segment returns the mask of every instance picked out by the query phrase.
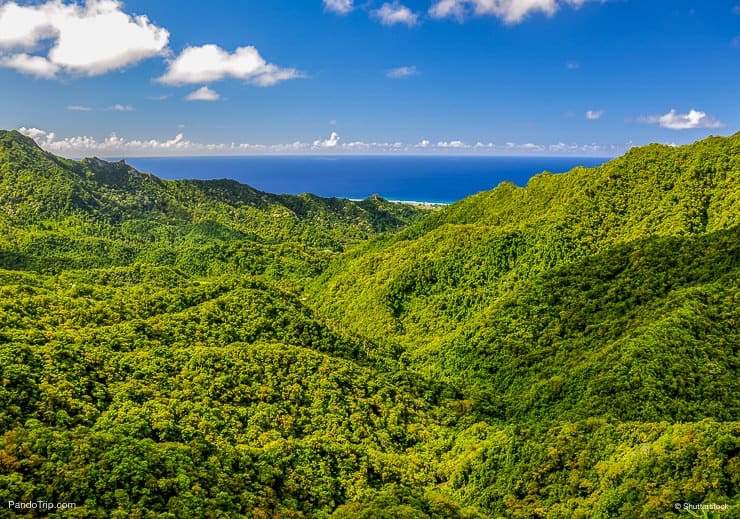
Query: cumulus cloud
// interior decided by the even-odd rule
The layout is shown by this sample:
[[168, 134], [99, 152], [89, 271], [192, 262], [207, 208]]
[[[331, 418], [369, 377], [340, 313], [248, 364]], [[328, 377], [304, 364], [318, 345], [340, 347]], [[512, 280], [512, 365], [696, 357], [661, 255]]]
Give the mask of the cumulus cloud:
[[460, 140], [454, 140], [452, 141], [441, 141], [437, 143], [437, 148], [466, 148], [471, 147]]
[[202, 46], [185, 48], [178, 57], [171, 61], [166, 73], [157, 80], [162, 83], [176, 85], [199, 83], [207, 83], [228, 78], [234, 78], [241, 79], [259, 86], [270, 86], [285, 80], [303, 77], [300, 72], [292, 68], [281, 68], [273, 64], [267, 63], [254, 46], [250, 46], [237, 48], [232, 54], [213, 44], [208, 44]]
[[[146, 16], [133, 16], [123, 11], [121, 2], [117, 0], [88, 0], [84, 4], [64, 3], [59, 0], [49, 0], [39, 4], [22, 6], [13, 1], [0, 6], [0, 51], [3, 55], [0, 61], [0, 66], [13, 68], [23, 73], [45, 78], [54, 77], [61, 71], [77, 74], [97, 75], [135, 64], [142, 60], [166, 53], [170, 33], [165, 29], [152, 24]], [[42, 48], [43, 52], [32, 55], [22, 51], [32, 51]]]
[[521, 150], [532, 151], [544, 151], [545, 147], [541, 145], [533, 143], [526, 143], [522, 144], [516, 145], [516, 148]]
[[540, 12], [550, 16], [554, 15], [562, 5], [568, 5], [574, 7], [579, 7], [589, 0], [436, 0], [429, 9], [429, 13], [432, 17], [439, 18], [453, 17], [462, 20], [469, 14], [476, 16], [484, 16], [489, 15], [497, 17], [508, 24], [519, 23], [532, 13]]
[[134, 107], [130, 105], [126, 105], [116, 104], [107, 108], [107, 110], [114, 111], [118, 111], [125, 112], [134, 111]]
[[54, 63], [42, 56], [35, 56], [24, 53], [8, 55], [0, 59], [0, 65], [5, 67], [14, 69], [22, 73], [41, 78], [49, 79], [54, 77], [60, 69], [59, 65]]
[[604, 113], [604, 110], [589, 110], [585, 112], [585, 115], [588, 120], [597, 120], [601, 118]]
[[559, 152], [565, 151], [568, 147], [565, 143], [559, 142], [559, 143], [548, 146], [550, 151]]
[[455, 17], [462, 21], [466, 10], [466, 2], [463, 0], [438, 0], [429, 8], [429, 14], [433, 17], [438, 18]]
[[189, 101], [218, 101], [220, 98], [220, 94], [206, 86], [204, 86], [188, 94], [185, 99]]
[[314, 141], [314, 146], [322, 148], [335, 148], [339, 143], [340, 136], [336, 132], [332, 132], [329, 138], [325, 140], [318, 140]]
[[667, 113], [662, 115], [653, 115], [640, 117], [638, 121], [651, 124], [658, 124], [660, 127], [673, 130], [680, 130], [702, 128], [722, 128], [724, 124], [704, 112], [691, 109], [688, 113], [684, 114], [677, 113], [674, 108]]
[[354, 9], [354, 4], [353, 0], [323, 0], [324, 6], [327, 11], [335, 12], [335, 13], [343, 15], [347, 14]]
[[387, 78], [396, 79], [404, 78], [415, 75], [419, 72], [415, 66], [404, 66], [397, 68], [386, 70], [386, 74]]
[[558, 143], [547, 146], [547, 151], [558, 153], [567, 153], [576, 154], [586, 152], [603, 152], [609, 149], [617, 149], [614, 145], [610, 148], [592, 143], [587, 145], [568, 144], [560, 142]]
[[65, 107], [65, 109], [71, 111], [78, 111], [87, 112], [92, 110], [92, 108], [87, 106], [79, 105], [69, 105]]
[[379, 9], [372, 11], [372, 15], [378, 19], [383, 25], [387, 25], [404, 24], [411, 27], [417, 24], [419, 15], [397, 1], [392, 2], [394, 3], [384, 3]]
[[35, 140], [45, 138], [49, 135], [51, 135], [53, 139], [54, 134], [50, 134], [43, 130], [33, 127], [31, 128], [19, 128], [20, 133], [29, 137]]

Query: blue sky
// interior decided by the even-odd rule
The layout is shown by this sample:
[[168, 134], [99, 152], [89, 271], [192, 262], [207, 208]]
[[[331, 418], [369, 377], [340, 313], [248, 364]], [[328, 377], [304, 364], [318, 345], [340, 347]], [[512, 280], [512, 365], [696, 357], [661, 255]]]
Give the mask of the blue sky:
[[730, 134], [740, 130], [740, 1], [572, 0], [298, 0], [125, 1], [0, 0], [0, 127], [21, 129], [53, 152], [65, 155], [132, 156], [279, 153], [442, 153], [524, 155], [619, 155], [631, 146], [654, 142], [683, 144], [711, 134]]

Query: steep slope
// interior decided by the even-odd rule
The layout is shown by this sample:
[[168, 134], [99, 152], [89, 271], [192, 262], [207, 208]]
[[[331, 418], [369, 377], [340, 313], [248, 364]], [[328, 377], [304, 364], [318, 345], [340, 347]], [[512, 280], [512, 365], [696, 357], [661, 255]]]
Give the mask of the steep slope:
[[503, 228], [526, 228], [535, 224], [564, 225], [593, 232], [602, 231], [601, 237], [621, 241], [625, 237], [638, 238], [656, 234], [671, 235], [729, 227], [738, 224], [736, 183], [740, 164], [740, 133], [727, 137], [711, 137], [689, 145], [675, 147], [656, 144], [632, 149], [624, 155], [595, 168], [576, 168], [566, 174], [553, 175], [545, 172], [532, 178], [525, 189], [505, 182], [497, 189], [469, 197], [407, 232], [409, 237], [446, 224], [482, 223]]
[[454, 204], [397, 234], [363, 243], [336, 260], [306, 292], [320, 313], [344, 329], [401, 348], [400, 362], [426, 379], [441, 382], [440, 402], [461, 414], [450, 439], [437, 445], [444, 487], [462, 504], [475, 506], [494, 517], [670, 517], [674, 497], [687, 502], [736, 502], [738, 494], [740, 332], [740, 134], [676, 148], [654, 145], [636, 149], [600, 167], [534, 177], [523, 190], [507, 183]]
[[[200, 181], [166, 181], [138, 171], [122, 162], [110, 163], [94, 158], [75, 162], [59, 158], [43, 151], [30, 139], [14, 131], [0, 131], [0, 210], [7, 233], [0, 255], [0, 267], [54, 270], [111, 265], [125, 265], [137, 260], [177, 266], [194, 272], [207, 273], [212, 262], [221, 262], [220, 269], [264, 273], [259, 257], [266, 256], [269, 263], [284, 262], [276, 276], [298, 270], [314, 273], [313, 259], [320, 263], [326, 258], [320, 251], [340, 252], [348, 245], [382, 232], [396, 230], [425, 216], [429, 212], [416, 207], [388, 202], [376, 196], [359, 203], [343, 199], [326, 199], [310, 195], [293, 196], [268, 194], [230, 180]], [[251, 271], [246, 264], [253, 261], [259, 265]]]
[[262, 280], [248, 277], [193, 278], [171, 268], [138, 265], [46, 275], [0, 270], [0, 403], [0, 426], [5, 433], [0, 439], [0, 495], [3, 499], [74, 503], [89, 516], [171, 513], [181, 517], [200, 517], [215, 509], [229, 517], [326, 516], [341, 504], [388, 485], [411, 489], [432, 483], [434, 475], [418, 452], [437, 427], [433, 403], [424, 399], [425, 388], [413, 374], [375, 367], [367, 358], [378, 355], [377, 346], [363, 338], [342, 337], [316, 318], [297, 298]]
[[463, 326], [454, 337], [446, 339], [439, 348], [416, 352], [415, 362], [444, 375], [476, 401], [485, 415], [496, 420], [549, 423], [599, 417], [622, 420], [686, 422], [710, 418], [729, 421], [740, 417], [740, 389], [738, 348], [740, 336], [736, 323], [740, 320], [740, 228], [687, 238], [649, 238], [610, 248], [605, 252], [550, 270], [520, 284]]
[[325, 313], [350, 328], [375, 337], [388, 337], [417, 347], [456, 329], [463, 322], [473, 318], [497, 298], [523, 280], [559, 266], [608, 250], [610, 246], [656, 236], [689, 236], [740, 226], [740, 133], [728, 138], [713, 138], [678, 148], [654, 145], [632, 150], [626, 155], [595, 169], [578, 168], [561, 176], [544, 173], [533, 178], [524, 189], [505, 183], [495, 189], [467, 198], [392, 237], [369, 242], [343, 256], [314, 286], [315, 300]]

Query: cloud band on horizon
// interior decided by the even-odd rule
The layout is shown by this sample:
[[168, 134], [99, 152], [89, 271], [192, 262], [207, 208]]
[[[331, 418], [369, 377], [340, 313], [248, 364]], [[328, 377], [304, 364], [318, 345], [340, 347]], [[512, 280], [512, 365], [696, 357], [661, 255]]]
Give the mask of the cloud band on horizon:
[[224, 155], [284, 154], [320, 154], [324, 153], [365, 154], [450, 154], [493, 154], [510, 155], [514, 153], [534, 154], [547, 152], [555, 154], [613, 154], [622, 149], [616, 146], [592, 144], [584, 145], [558, 143], [549, 145], [530, 143], [519, 143], [507, 142], [500, 145], [490, 142], [478, 142], [470, 144], [460, 140], [439, 141], [434, 144], [426, 138], [414, 144], [399, 142], [374, 142], [356, 141], [342, 142], [338, 132], [332, 132], [328, 138], [309, 142], [297, 141], [281, 144], [225, 143], [201, 143], [189, 140], [181, 132], [171, 139], [126, 139], [113, 133], [101, 141], [89, 135], [59, 138], [56, 133], [36, 128], [21, 127], [18, 131], [34, 139], [40, 146], [48, 151], [67, 157], [76, 157], [93, 155], [112, 156], [153, 156]]

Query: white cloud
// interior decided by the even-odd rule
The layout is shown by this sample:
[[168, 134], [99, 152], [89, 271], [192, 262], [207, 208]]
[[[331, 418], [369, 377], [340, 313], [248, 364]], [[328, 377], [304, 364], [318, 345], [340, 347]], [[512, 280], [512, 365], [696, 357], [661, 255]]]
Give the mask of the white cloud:
[[168, 95], [164, 94], [166, 95], [152, 96], [146, 96], [145, 99], [152, 101], [160, 101], [165, 100], [169, 98], [169, 95]]
[[532, 143], [523, 143], [525, 144], [520, 144], [515, 147], [518, 149], [528, 151], [544, 151], [545, 147], [544, 146]]
[[25, 53], [21, 53], [3, 57], [0, 61], [0, 65], [8, 68], [12, 68], [20, 72], [42, 78], [50, 79], [56, 75], [60, 67], [46, 58], [41, 56], [33, 56]]
[[20, 133], [29, 137], [35, 140], [44, 138], [49, 134], [45, 131], [34, 127], [30, 128], [19, 128]]
[[441, 141], [437, 143], [437, 148], [469, 148], [470, 146], [459, 140], [454, 140], [452, 141]]
[[195, 143], [184, 138], [183, 134], [178, 134], [172, 139], [162, 141], [154, 139], [147, 140], [131, 139], [125, 139], [113, 133], [100, 142], [92, 136], [77, 136], [57, 139], [55, 133], [35, 128], [19, 128], [20, 132], [34, 139], [43, 149], [65, 156], [99, 155], [106, 156], [123, 155], [134, 156], [141, 154], [156, 154], [160, 155], [197, 153], [206, 151], [213, 152], [227, 152], [234, 145], [218, 144], [203, 144]]
[[108, 107], [107, 110], [116, 111], [126, 112], [129, 111], [134, 111], [134, 107], [130, 105], [126, 105], [116, 104], [115, 105]]
[[342, 145], [345, 147], [349, 149], [366, 150], [370, 149], [371, 145], [370, 144], [363, 141], [353, 141]]
[[0, 7], [0, 48], [14, 48], [29, 49], [34, 47], [40, 40], [55, 37], [59, 31], [50, 21], [51, 17], [49, 11], [55, 8], [51, 1], [44, 6], [20, 6], [14, 2], [10, 2]]
[[378, 9], [371, 13], [384, 25], [407, 24], [410, 28], [418, 23], [418, 14], [413, 12], [407, 7], [401, 4], [397, 0], [392, 3], [385, 3]]
[[702, 128], [719, 128], [724, 126], [724, 124], [704, 112], [691, 109], [688, 113], [684, 114], [677, 113], [674, 108], [667, 113], [662, 115], [653, 115], [641, 117], [637, 120], [644, 123], [657, 124], [663, 128], [675, 130], [680, 130]]
[[87, 112], [92, 110], [92, 108], [87, 106], [79, 105], [69, 105], [65, 107], [65, 109], [71, 111], [78, 111]]
[[596, 120], [600, 119], [605, 112], [604, 110], [589, 110], [585, 112], [585, 115], [588, 120]]
[[438, 18], [454, 17], [461, 21], [469, 12], [475, 16], [493, 15], [510, 24], [519, 23], [532, 13], [540, 12], [550, 16], [554, 15], [562, 5], [569, 5], [573, 7], [579, 7], [589, 0], [436, 0], [429, 10], [429, 14], [433, 17]]
[[334, 148], [338, 145], [340, 138], [336, 132], [332, 132], [329, 138], [325, 140], [317, 140], [313, 143], [315, 147], [324, 148]]
[[[545, 150], [546, 146], [538, 144], [532, 143], [522, 143], [520, 144], [512, 142], [505, 142], [505, 149], [516, 152], [518, 151], [535, 152], [540, 152]], [[553, 146], [558, 146], [557, 144]]]
[[404, 66], [385, 71], [388, 78], [395, 79], [404, 78], [418, 74], [417, 68], [414, 66]]
[[548, 146], [548, 150], [552, 152], [575, 152], [579, 151], [579, 146], [576, 144], [570, 144], [570, 145], [560, 142], [559, 143], [550, 145]]
[[281, 68], [271, 64], [267, 64], [264, 68], [251, 82], [256, 85], [265, 87], [274, 85], [282, 81], [293, 79], [302, 78], [306, 77], [303, 73], [293, 68]]
[[220, 98], [220, 94], [206, 86], [204, 86], [188, 94], [185, 99], [189, 101], [218, 101]]
[[429, 13], [432, 17], [439, 18], [454, 17], [459, 20], [463, 20], [466, 9], [465, 2], [464, 0], [438, 0], [429, 8]]
[[237, 48], [232, 54], [213, 44], [208, 44], [198, 47], [186, 47], [177, 58], [170, 62], [167, 72], [157, 80], [162, 83], [177, 85], [199, 83], [207, 83], [228, 78], [242, 79], [258, 86], [270, 86], [284, 80], [304, 77], [300, 72], [292, 68], [281, 68], [266, 62], [254, 46], [250, 46]]
[[550, 151], [563, 151], [567, 149], [567, 145], [561, 142], [560, 143], [552, 145], [549, 146]]
[[96, 155], [106, 157], [214, 155], [287, 154], [367, 154], [396, 154], [411, 153], [475, 155], [523, 155], [547, 152], [560, 155], [569, 154], [578, 156], [612, 154], [627, 149], [623, 146], [603, 145], [593, 143], [585, 145], [557, 143], [548, 146], [534, 143], [520, 143], [508, 142], [500, 147], [491, 142], [476, 142], [473, 146], [460, 140], [441, 141], [435, 144], [425, 138], [416, 144], [406, 144], [402, 142], [370, 142], [356, 140], [344, 143], [335, 131], [326, 139], [318, 139], [311, 142], [296, 141], [283, 144], [227, 143], [201, 143], [189, 140], [181, 133], [170, 139], [126, 139], [114, 133], [101, 140], [91, 136], [77, 136], [58, 138], [55, 133], [33, 128], [19, 128], [20, 132], [34, 139], [43, 148], [53, 153], [68, 157], [75, 157]]
[[[53, 77], [61, 71], [78, 74], [97, 75], [132, 65], [147, 58], [166, 53], [169, 36], [168, 31], [151, 23], [146, 16], [132, 16], [122, 10], [122, 3], [117, 0], [88, 0], [82, 5], [75, 3], [64, 3], [60, 0], [49, 0], [36, 5], [21, 6], [13, 1], [0, 6], [0, 50], [4, 50], [5, 55], [0, 62], [1, 66], [13, 68], [20, 72], [47, 78]], [[48, 43], [48, 47], [39, 55], [30, 55], [19, 51], [36, 49]]]
[[354, 4], [353, 0], [323, 0], [324, 6], [327, 11], [331, 11], [343, 15], [350, 13], [354, 8]]

